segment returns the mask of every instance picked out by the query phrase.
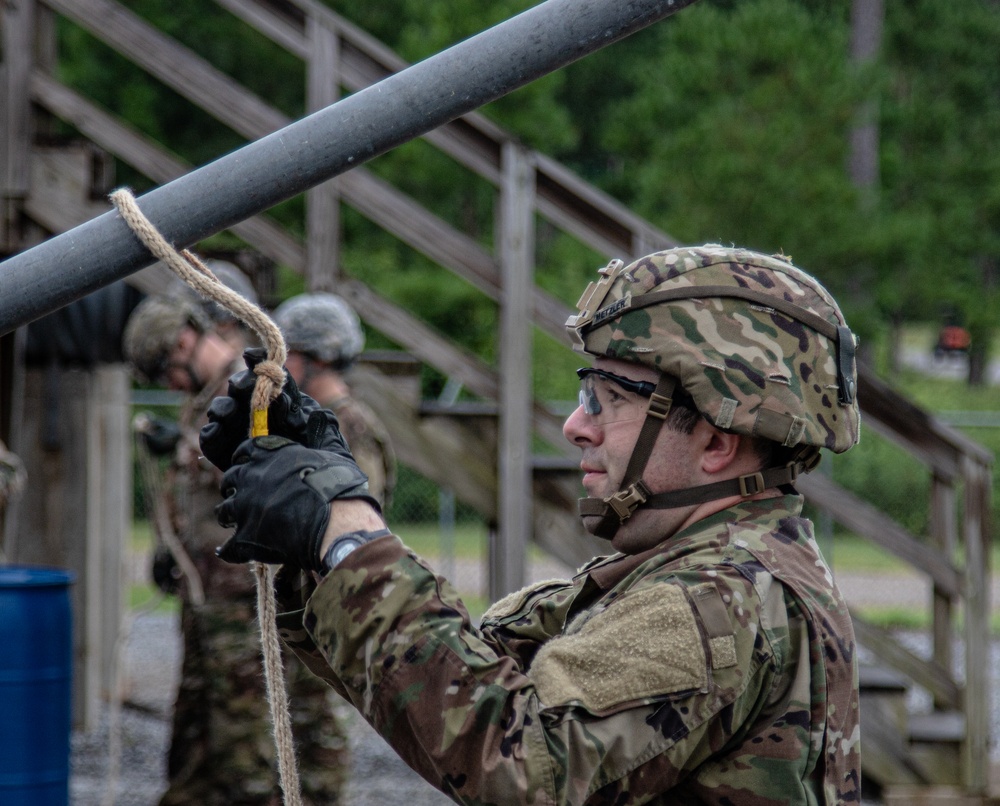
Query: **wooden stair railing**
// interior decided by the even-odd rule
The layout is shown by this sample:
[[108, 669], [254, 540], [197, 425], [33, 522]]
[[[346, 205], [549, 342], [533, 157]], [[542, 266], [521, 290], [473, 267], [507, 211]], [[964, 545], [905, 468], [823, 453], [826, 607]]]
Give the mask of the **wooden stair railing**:
[[[983, 793], [988, 763], [988, 682], [990, 498], [993, 457], [988, 452], [895, 394], [862, 367], [859, 395], [867, 427], [902, 445], [931, 468], [931, 524], [929, 540], [910, 534], [827, 479], [804, 477], [802, 490], [839, 522], [897, 555], [932, 580], [932, 657], [927, 661], [906, 652], [888, 635], [857, 619], [859, 637], [889, 663], [932, 692], [937, 707], [960, 709], [966, 734], [961, 746], [961, 781], [968, 792]], [[64, 15], [248, 139], [257, 139], [290, 122], [286, 117], [201, 59], [111, 0], [40, 0], [38, 8]], [[332, 83], [354, 92], [407, 65], [388, 49], [314, 0], [215, 0], [220, 5], [307, 62], [310, 99], [330, 98]], [[498, 302], [505, 298], [499, 260], [489, 251], [362, 167], [339, 177], [324, 189]], [[603, 255], [626, 257], [673, 245], [674, 240], [544, 155], [532, 152], [525, 156], [532, 174], [530, 201], [534, 212]], [[75, 126], [82, 134], [161, 184], [190, 169], [173, 155], [53, 79], [51, 63], [28, 69], [31, 100]], [[408, 312], [389, 308], [387, 302], [359, 281], [342, 278], [338, 284], [366, 320], [422, 360], [455, 377], [476, 394], [496, 401], [501, 382], [497, 371], [433, 333]], [[504, 191], [504, 155], [515, 140], [480, 114], [469, 114], [426, 135], [425, 140]], [[257, 216], [232, 228], [243, 240], [278, 262], [304, 273], [315, 259], [308, 251], [325, 240], [311, 228], [304, 247], [265, 216]], [[561, 340], [569, 307], [532, 285], [529, 310], [537, 327]], [[558, 419], [537, 401], [531, 410], [536, 432], [554, 446], [562, 446]], [[28, 189], [25, 205], [29, 214], [56, 230], [60, 223]], [[959, 614], [965, 651], [965, 680], [957, 680], [952, 649]], [[564, 507], [573, 492], [554, 490], [550, 473], [548, 493]], [[4, 191], [9, 200], [24, 192], [17, 177]], [[333, 62], [318, 55], [332, 44], [338, 56]], [[24, 73], [24, 59], [9, 77]]]

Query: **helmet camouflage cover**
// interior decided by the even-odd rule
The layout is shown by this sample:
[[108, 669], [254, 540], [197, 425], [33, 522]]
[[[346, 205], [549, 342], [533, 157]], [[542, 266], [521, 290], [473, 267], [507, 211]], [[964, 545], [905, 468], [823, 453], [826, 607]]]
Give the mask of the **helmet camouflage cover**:
[[599, 282], [590, 284], [579, 303], [580, 313], [566, 322], [576, 350], [592, 355], [635, 361], [676, 377], [702, 415], [720, 429], [769, 439], [784, 445], [824, 447], [840, 454], [859, 440], [859, 412], [856, 396], [855, 339], [831, 295], [814, 278], [792, 265], [788, 258], [711, 244], [666, 250], [643, 257], [626, 266], [622, 261], [611, 261]]
[[123, 347], [125, 356], [137, 378], [144, 383], [156, 383], [164, 374], [169, 356], [177, 344], [182, 329], [188, 325], [201, 334], [211, 328], [211, 323], [204, 311], [196, 304], [191, 301], [170, 297], [151, 297], [142, 301], [130, 315], [123, 336]]
[[345, 367], [351, 364], [361, 352], [364, 346], [364, 336], [359, 317], [346, 301], [334, 294], [318, 292], [299, 295], [280, 304], [274, 312], [274, 320], [284, 334], [288, 349], [308, 354], [318, 361], [338, 367]]

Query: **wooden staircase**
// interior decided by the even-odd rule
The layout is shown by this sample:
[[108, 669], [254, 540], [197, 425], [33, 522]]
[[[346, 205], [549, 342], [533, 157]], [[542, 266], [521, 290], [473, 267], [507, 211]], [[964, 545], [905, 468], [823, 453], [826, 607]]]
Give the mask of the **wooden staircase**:
[[[236, 224], [233, 233], [263, 255], [304, 275], [311, 289], [333, 289], [350, 301], [365, 322], [402, 347], [402, 352], [367, 356], [352, 381], [388, 425], [400, 460], [441, 485], [497, 526], [490, 570], [492, 596], [518, 586], [523, 576], [524, 534], [569, 565], [578, 565], [607, 545], [582, 534], [574, 509], [579, 492], [577, 460], [563, 445], [560, 417], [531, 395], [530, 326], [563, 341], [568, 306], [534, 285], [531, 247], [536, 218], [603, 255], [627, 258], [674, 245], [673, 239], [543, 154], [530, 151], [486, 118], [472, 113], [430, 133], [424, 140], [496, 188], [496, 237], [491, 250], [361, 166], [307, 193], [306, 239], [298, 240], [265, 215]], [[932, 517], [929, 535], [914, 535], [818, 472], [800, 479], [802, 493], [841, 524], [902, 559], [932, 581], [930, 652], [918, 657], [888, 633], [854, 616], [858, 639], [875, 660], [863, 669], [863, 771], [868, 784], [889, 802], [926, 802], [934, 794], [983, 804], [988, 798], [989, 736], [989, 579], [991, 454], [904, 400], [862, 366], [859, 394], [866, 429], [902, 446], [929, 468]], [[108, 154], [162, 185], [191, 169], [162, 145], [150, 140], [56, 79], [56, 18], [78, 25], [248, 140], [258, 139], [290, 123], [286, 116], [112, 0], [26, 0], [2, 5], [0, 84], [0, 198], [0, 254], [16, 252], [108, 210]], [[462, 349], [357, 279], [330, 270], [339, 264], [338, 217], [341, 204], [351, 207], [499, 304], [503, 352], [496, 368]], [[324, 106], [407, 66], [389, 50], [315, 0], [215, 0], [221, 6], [304, 61], [310, 110]], [[421, 399], [418, 371], [426, 363], [473, 393], [476, 403], [447, 407]], [[45, 147], [40, 136], [49, 115], [72, 125], [86, 141], [61, 148]], [[163, 272], [155, 266], [129, 279], [151, 293], [163, 287]], [[911, 713], [909, 691], [915, 686], [929, 693], [933, 706], [923, 714]], [[956, 674], [955, 645], [962, 647], [965, 675]], [[533, 436], [551, 447], [551, 453], [535, 455]]]

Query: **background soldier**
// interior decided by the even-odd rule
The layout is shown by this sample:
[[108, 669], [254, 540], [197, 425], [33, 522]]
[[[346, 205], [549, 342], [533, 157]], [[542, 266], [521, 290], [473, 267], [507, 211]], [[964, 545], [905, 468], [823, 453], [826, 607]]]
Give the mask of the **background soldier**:
[[[356, 461], [369, 478], [369, 490], [382, 508], [387, 506], [395, 483], [396, 463], [387, 429], [370, 407], [353, 396], [345, 376], [364, 348], [364, 334], [358, 316], [341, 297], [326, 293], [309, 293], [290, 298], [275, 309], [273, 318], [283, 333], [288, 351], [286, 369], [301, 391], [336, 414], [341, 432], [350, 445]], [[296, 749], [303, 779], [320, 771], [346, 784], [349, 764], [345, 724], [336, 715], [336, 705], [344, 704], [320, 678], [314, 675], [301, 663], [288, 664], [291, 719], [300, 740]], [[300, 591], [306, 580], [285, 570], [277, 582], [292, 596], [291, 588]], [[341, 751], [333, 755], [326, 750], [332, 741]], [[338, 701], [332, 710], [329, 701], [332, 696]]]
[[496, 602], [476, 628], [453, 589], [388, 531], [331, 416], [312, 411], [306, 431], [274, 421], [271, 436], [244, 441], [233, 454], [230, 401], [214, 406], [201, 443], [207, 457], [226, 468], [218, 520], [237, 529], [218, 554], [229, 561], [284, 561], [314, 571], [319, 582], [303, 611], [285, 614], [288, 640], [426, 779], [460, 802], [840, 804], [860, 802], [857, 660], [851, 619], [793, 487], [798, 474], [815, 466], [820, 448], [846, 452], [859, 438], [853, 335], [826, 289], [784, 258], [712, 245], [666, 250], [625, 265], [613, 260], [566, 324], [577, 349], [594, 357], [594, 366], [581, 369], [580, 405], [566, 421], [563, 434], [582, 451], [584, 526], [609, 540], [616, 553], [590, 561], [572, 580], [542, 582]]
[[[228, 378], [244, 366], [241, 355], [248, 342], [245, 330], [214, 303], [204, 303], [184, 291], [145, 301], [134, 312], [125, 331], [125, 354], [142, 382], [162, 384], [189, 395], [175, 428], [161, 422], [147, 431], [150, 450], [173, 455], [165, 484], [173, 527], [190, 562], [161, 557], [154, 575], [169, 589], [179, 582], [184, 653], [181, 680], [175, 705], [168, 768], [168, 786], [160, 805], [190, 804], [263, 806], [281, 803], [256, 616], [256, 585], [249, 571], [219, 562], [214, 550], [225, 535], [214, 518], [221, 473], [200, 459], [197, 435], [212, 397], [226, 392]], [[301, 668], [301, 663], [289, 655], [286, 665], [305, 804], [338, 802], [346, 773], [346, 737], [329, 729], [319, 736], [312, 729], [317, 719], [333, 725], [332, 693]], [[216, 275], [231, 288], [247, 296], [248, 281], [220, 271]], [[185, 580], [178, 567], [193, 567], [198, 580]]]
[[396, 462], [387, 429], [370, 407], [353, 396], [345, 376], [364, 348], [364, 335], [358, 315], [340, 296], [327, 293], [311, 293], [293, 297], [279, 305], [274, 312], [274, 321], [283, 332], [288, 352], [286, 367], [302, 392], [316, 400], [323, 407], [333, 411], [353, 456], [369, 480], [369, 491], [384, 507], [388, 505], [395, 482]]
[[4, 443], [0, 440], [0, 559], [2, 559], [4, 516], [8, 502], [16, 498], [24, 487], [26, 476], [22, 462], [19, 457], [8, 449]]
[[[242, 350], [247, 343], [256, 340], [256, 336], [229, 310], [216, 302], [206, 299], [185, 282], [177, 281], [168, 293], [169, 297], [189, 302], [200, 307], [212, 323], [214, 332], [233, 344], [238, 350]], [[258, 296], [251, 281], [241, 269], [231, 262], [214, 259], [209, 259], [203, 262], [221, 283], [254, 304], [259, 304]]]

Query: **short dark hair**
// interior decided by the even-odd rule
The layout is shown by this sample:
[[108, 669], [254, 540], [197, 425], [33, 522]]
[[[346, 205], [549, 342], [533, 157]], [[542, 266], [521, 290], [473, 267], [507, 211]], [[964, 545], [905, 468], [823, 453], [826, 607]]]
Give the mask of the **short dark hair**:
[[[700, 419], [712, 422], [696, 408], [692, 397], [678, 386], [673, 393], [672, 405], [665, 422], [666, 426], [676, 432], [690, 435]], [[750, 442], [753, 453], [759, 461], [761, 470], [773, 467], [783, 466], [794, 460], [798, 447], [785, 447], [772, 440], [760, 437], [750, 437]]]
[[678, 385], [673, 391], [671, 406], [665, 421], [666, 426], [676, 432], [690, 435], [693, 431], [697, 422], [704, 417], [696, 408], [692, 397]]

